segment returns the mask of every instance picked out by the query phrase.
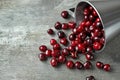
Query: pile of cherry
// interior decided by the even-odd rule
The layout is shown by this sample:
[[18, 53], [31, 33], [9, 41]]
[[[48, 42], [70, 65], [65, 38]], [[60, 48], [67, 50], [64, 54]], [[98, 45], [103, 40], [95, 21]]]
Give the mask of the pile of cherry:
[[[74, 68], [79, 69], [90, 69], [92, 66], [91, 60], [95, 59], [93, 53], [102, 49], [105, 43], [105, 39], [104, 30], [102, 24], [98, 15], [96, 11], [91, 6], [87, 6], [86, 8], [85, 6], [83, 13], [84, 17], [83, 21], [78, 24], [80, 25], [76, 25], [76, 23], [72, 21], [68, 22], [69, 23], [64, 23], [56, 22], [54, 26], [55, 30], [56, 29], [59, 40], [52, 39], [50, 40], [50, 44], [53, 48], [54, 49], [49, 49], [45, 46], [47, 45], [41, 45], [39, 48], [39, 50], [42, 52], [39, 54], [39, 58], [41, 61], [45, 61], [48, 57], [52, 57], [51, 58], [50, 62], [51, 66], [56, 67], [60, 64], [66, 64], [67, 68], [72, 69]], [[103, 64], [102, 62], [98, 61], [96, 63], [96, 67], [100, 69], [102, 69], [106, 71], [110, 71], [110, 65], [108, 64]], [[81, 63], [80, 61], [73, 62], [75, 61], [70, 60], [70, 58], [75, 59], [79, 59], [79, 55], [82, 54], [86, 57], [86, 59], [85, 63]], [[68, 12], [66, 11], [62, 11], [61, 14], [61, 16], [65, 19], [69, 18], [70, 16]], [[48, 29], [47, 33], [50, 35], [55, 35], [55, 31], [52, 29]], [[69, 36], [66, 35], [64, 31], [66, 31], [67, 30], [71, 30], [71, 34], [69, 34]], [[87, 80], [95, 80], [93, 76], [90, 76], [85, 79]], [[64, 48], [61, 47], [64, 46]], [[69, 61], [68, 59], [69, 57]]]

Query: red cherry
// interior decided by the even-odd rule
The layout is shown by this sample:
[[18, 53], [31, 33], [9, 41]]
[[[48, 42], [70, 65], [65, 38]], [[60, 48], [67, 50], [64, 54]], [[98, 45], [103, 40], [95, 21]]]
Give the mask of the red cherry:
[[67, 45], [68, 41], [66, 38], [61, 38], [60, 41], [61, 44], [66, 45]]
[[84, 16], [84, 20], [87, 21], [89, 20], [89, 18], [86, 14], [86, 16]]
[[66, 64], [67, 68], [72, 69], [74, 66], [74, 62], [70, 60], [68, 60]]
[[67, 58], [63, 55], [61, 55], [60, 57], [59, 55], [58, 61], [61, 63], [65, 63], [66, 59]]
[[93, 16], [97, 17], [98, 15], [96, 11], [94, 9], [93, 12], [92, 11]]
[[70, 52], [74, 52], [75, 51], [75, 47], [74, 47], [70, 45], [69, 47], [68, 45], [68, 49]]
[[63, 23], [62, 25], [62, 29], [65, 30], [67, 30], [69, 26], [68, 25], [67, 23]]
[[96, 26], [94, 24], [90, 26], [89, 29], [90, 31], [94, 31], [96, 28]]
[[100, 43], [104, 45], [105, 42], [105, 38], [103, 37], [100, 39]]
[[53, 35], [54, 33], [53, 29], [48, 29], [47, 32], [48, 34]]
[[92, 67], [92, 63], [90, 61], [86, 61], [84, 64], [84, 68], [86, 69], [90, 69]]
[[95, 19], [96, 18], [92, 15], [89, 15], [89, 19], [90, 21], [94, 21]]
[[88, 7], [89, 11], [93, 11], [94, 10], [92, 6], [90, 6]]
[[66, 19], [70, 16], [69, 15], [68, 11], [62, 11], [61, 14], [62, 17]]
[[60, 22], [56, 22], [54, 26], [56, 30], [57, 29], [58, 30], [62, 28], [62, 24]]
[[103, 69], [104, 64], [102, 62], [98, 61], [96, 63], [96, 67], [100, 69]]
[[77, 61], [76, 63], [75, 61], [75, 67], [78, 69], [82, 69], [83, 68], [83, 64], [81, 62]]
[[93, 60], [94, 58], [93, 54], [88, 53], [85, 55], [87, 60]]
[[74, 29], [76, 27], [76, 23], [74, 22], [69, 22], [68, 25], [70, 29]]
[[89, 15], [90, 13], [89, 9], [85, 8], [83, 14], [85, 15]]
[[96, 18], [96, 21], [94, 22], [100, 22], [101, 21], [100, 18]]
[[64, 48], [62, 51], [62, 55], [67, 56], [69, 55], [69, 52], [67, 48]]
[[85, 51], [86, 48], [84, 44], [81, 43], [77, 45], [78, 51]]
[[100, 29], [98, 28], [94, 30], [94, 36], [100, 37], [102, 34]]
[[47, 49], [48, 48], [44, 45], [41, 45], [39, 48], [40, 51], [45, 52]]
[[84, 39], [88, 36], [87, 35], [85, 31], [80, 33], [76, 36], [80, 39], [83, 40], [86, 40]]
[[70, 42], [71, 41], [75, 40], [76, 36], [75, 34], [70, 34], [69, 37]]
[[53, 49], [58, 50], [60, 50], [61, 46], [57, 43], [58, 44], [53, 45]]
[[98, 50], [102, 49], [103, 44], [102, 46], [102, 44], [98, 42], [94, 42], [93, 44], [93, 48], [94, 50]]
[[92, 53], [93, 49], [91, 46], [88, 46], [86, 50], [87, 51], [85, 52]]
[[77, 44], [75, 41], [71, 41], [71, 46], [75, 47]]
[[66, 37], [65, 33], [62, 31], [58, 31], [57, 34], [59, 38], [63, 38]]
[[89, 76], [85, 78], [87, 79], [85, 80], [95, 80], [94, 76]]
[[57, 67], [58, 63], [58, 61], [55, 57], [51, 59], [50, 62], [51, 66], [53, 67]]
[[46, 50], [45, 54], [46, 54], [47, 57], [51, 57], [52, 50]]
[[88, 38], [84, 41], [84, 43], [87, 47], [88, 46], [92, 45], [92, 41], [93, 43], [92, 39]]
[[77, 52], [71, 52], [71, 57], [74, 59], [78, 58], [78, 56]]
[[50, 42], [51, 45], [53, 45], [57, 44], [57, 41], [55, 39], [51, 39]]
[[85, 27], [83, 26], [78, 26], [77, 30], [79, 33], [84, 31], [85, 29]]
[[90, 21], [88, 21], [84, 24], [88, 27], [92, 25], [92, 22]]
[[109, 64], [105, 64], [103, 68], [105, 71], [110, 71], [111, 68]]
[[72, 29], [73, 34], [78, 34], [79, 33], [78, 28], [73, 28], [75, 29]]
[[51, 53], [52, 57], [56, 57], [55, 58], [59, 57], [60, 53], [60, 50], [53, 50]]
[[47, 59], [46, 54], [42, 53], [41, 52], [38, 56], [41, 61], [45, 61]]

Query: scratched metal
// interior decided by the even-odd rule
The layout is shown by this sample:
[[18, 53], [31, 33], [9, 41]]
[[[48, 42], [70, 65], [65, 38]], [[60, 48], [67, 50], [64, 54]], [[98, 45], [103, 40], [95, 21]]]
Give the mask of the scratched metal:
[[[60, 67], [56, 68], [51, 67], [50, 63], [49, 65], [49, 60], [45, 62], [40, 62], [38, 58], [39, 51], [38, 49], [39, 45], [44, 44], [48, 45], [49, 48], [49, 41], [50, 39], [55, 37], [57, 39], [56, 35], [52, 37], [48, 35], [47, 36], [46, 30], [50, 28], [53, 28], [53, 26], [56, 21], [67, 22], [69, 20], [65, 20], [60, 17], [60, 12], [67, 9], [71, 7], [75, 7], [75, 5], [80, 1], [78, 0], [0, 0], [0, 80], [54, 80], [58, 79], [59, 80], [85, 80], [85, 77], [90, 75], [94, 75], [96, 78], [96, 80], [119, 80], [120, 78], [120, 35], [117, 36], [112, 40], [108, 43], [104, 51], [98, 54], [95, 54], [96, 58], [96, 61], [102, 61], [105, 63], [110, 63], [112, 68], [112, 72], [106, 72], [102, 70], [99, 70], [93, 66], [93, 70], [71, 70], [67, 69], [65, 65], [61, 65]], [[83, 61], [85, 61], [81, 59], [82, 55], [80, 58], [82, 62]], [[92, 62], [95, 64], [95, 61]], [[120, 26], [120, 22], [119, 25], [117, 26]]]

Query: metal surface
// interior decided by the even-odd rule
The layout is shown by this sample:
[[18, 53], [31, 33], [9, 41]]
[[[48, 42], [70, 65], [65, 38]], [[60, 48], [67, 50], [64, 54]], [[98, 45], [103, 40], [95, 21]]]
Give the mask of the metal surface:
[[[38, 48], [41, 44], [46, 44], [50, 48], [49, 44], [49, 40], [55, 37], [57, 40], [57, 36], [50, 37], [52, 36], [47, 35], [46, 30], [49, 28], [53, 28], [53, 26], [56, 21], [67, 22], [69, 20], [65, 20], [60, 17], [60, 13], [62, 10], [66, 10], [70, 8], [70, 7], [74, 7], [78, 4], [79, 0], [28, 0], [0, 0], [0, 80], [54, 80], [58, 79], [63, 80], [85, 80], [85, 77], [90, 75], [94, 75], [96, 78], [96, 80], [119, 80], [120, 78], [120, 49], [120, 35], [119, 35], [113, 39], [108, 44], [104, 50], [101, 54], [95, 54], [96, 60], [97, 61], [101, 61], [105, 63], [110, 63], [112, 67], [112, 71], [110, 72], [106, 72], [102, 70], [100, 70], [95, 67], [94, 68], [95, 61], [91, 62], [93, 63], [93, 69], [91, 70], [75, 70], [77, 69], [71, 70], [67, 69], [65, 65], [61, 65], [60, 67], [56, 68], [51, 67], [48, 60], [45, 62], [40, 62], [38, 58], [39, 51]], [[83, 63], [84, 60], [81, 59], [85, 58], [81, 55], [80, 59]], [[120, 26], [120, 21], [119, 23], [114, 25], [115, 26]]]
[[111, 40], [111, 39], [115, 37], [119, 34], [120, 34], [120, 26], [114, 26], [113, 28], [113, 25], [119, 23], [120, 19], [120, 8], [119, 10], [120, 6], [120, 1], [86, 1], [82, 0], [84, 1], [80, 1], [76, 7], [75, 10], [75, 18], [77, 23], [79, 24], [84, 18], [83, 12], [85, 7], [89, 6], [89, 5], [93, 7], [97, 13], [99, 17], [101, 20], [103, 27], [105, 31], [105, 44], [102, 50], [96, 52], [100, 52], [103, 51], [104, 47], [105, 49], [106, 43], [107, 42]]

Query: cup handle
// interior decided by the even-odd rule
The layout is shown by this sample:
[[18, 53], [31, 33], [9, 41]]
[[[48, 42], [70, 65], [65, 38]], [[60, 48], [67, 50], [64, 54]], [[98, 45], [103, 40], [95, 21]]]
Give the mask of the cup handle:
[[70, 8], [68, 11], [71, 17], [74, 18], [75, 18], [75, 8]]

